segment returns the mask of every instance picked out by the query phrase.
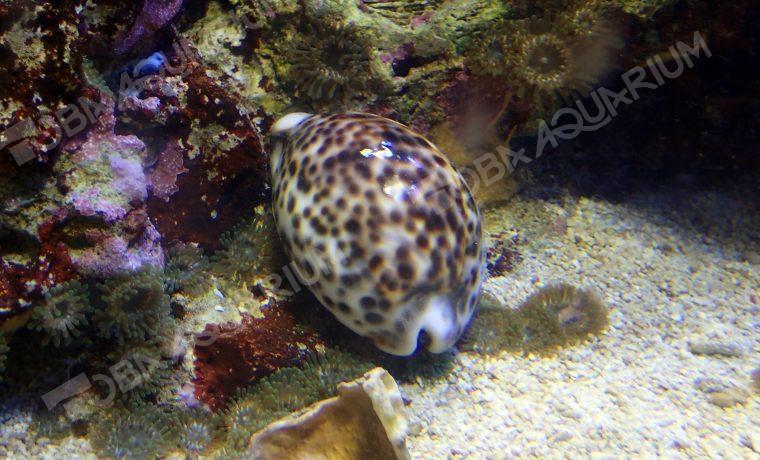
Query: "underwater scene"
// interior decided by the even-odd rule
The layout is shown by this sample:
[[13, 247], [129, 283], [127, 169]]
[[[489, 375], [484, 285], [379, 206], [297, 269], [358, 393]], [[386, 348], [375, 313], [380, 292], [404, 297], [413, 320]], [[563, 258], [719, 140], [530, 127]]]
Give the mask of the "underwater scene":
[[760, 459], [760, 33], [759, 3], [743, 0], [0, 0], [0, 459], [191, 459], [334, 460], [572, 458]]

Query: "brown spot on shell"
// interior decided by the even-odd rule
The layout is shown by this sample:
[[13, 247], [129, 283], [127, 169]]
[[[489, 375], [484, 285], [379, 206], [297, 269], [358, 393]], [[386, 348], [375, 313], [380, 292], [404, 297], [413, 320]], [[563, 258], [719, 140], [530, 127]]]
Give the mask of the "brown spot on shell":
[[379, 314], [373, 312], [365, 315], [365, 320], [370, 324], [376, 325], [384, 322], [384, 318]]

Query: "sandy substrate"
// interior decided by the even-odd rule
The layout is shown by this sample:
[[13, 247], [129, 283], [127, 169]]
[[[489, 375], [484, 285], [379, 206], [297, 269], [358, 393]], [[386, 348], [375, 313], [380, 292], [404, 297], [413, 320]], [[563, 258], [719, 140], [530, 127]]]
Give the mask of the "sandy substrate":
[[749, 373], [760, 365], [760, 263], [758, 233], [760, 221], [745, 196], [743, 201], [717, 192], [661, 191], [638, 195], [618, 205], [600, 199], [560, 197], [549, 201], [529, 198], [529, 193], [520, 194], [504, 207], [485, 211], [486, 231], [492, 234], [515, 226], [525, 241], [520, 248], [525, 260], [511, 273], [487, 281], [486, 292], [513, 308], [539, 287], [558, 280], [594, 288], [611, 307], [610, 328], [593, 342], [563, 350], [551, 358], [524, 357], [507, 353], [487, 358], [462, 352], [448, 380], [424, 386], [404, 384], [403, 389], [412, 402], [409, 408], [419, 432], [410, 441], [413, 458], [502, 458], [525, 457], [558, 458], [655, 458], [760, 458], [760, 396], [752, 392]]

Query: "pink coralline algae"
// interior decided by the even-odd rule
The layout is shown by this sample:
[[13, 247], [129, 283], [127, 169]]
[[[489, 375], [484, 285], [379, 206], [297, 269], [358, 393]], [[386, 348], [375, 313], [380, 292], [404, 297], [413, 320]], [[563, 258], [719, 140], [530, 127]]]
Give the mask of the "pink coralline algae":
[[114, 176], [112, 183], [115, 189], [121, 192], [123, 196], [131, 202], [136, 201], [144, 202], [147, 197], [147, 181], [140, 161], [135, 159], [125, 159], [116, 154], [109, 156], [109, 160]]
[[[105, 160], [110, 166], [112, 179], [106, 184], [97, 184], [93, 187], [71, 193], [71, 202], [75, 210], [80, 214], [86, 216], [100, 215], [106, 222], [111, 223], [124, 217], [128, 211], [128, 207], [131, 203], [144, 202], [147, 197], [147, 182], [140, 160], [123, 158], [117, 154], [112, 154]], [[112, 144], [108, 146], [117, 147]], [[126, 206], [119, 203], [126, 203]]]
[[432, 12], [427, 12], [420, 15], [414, 16], [412, 20], [412, 27], [419, 27], [424, 25], [430, 22], [430, 20], [432, 17]]
[[118, 55], [124, 54], [146, 37], [151, 35], [166, 25], [179, 11], [184, 0], [145, 0], [140, 14], [122, 42], [115, 50]]
[[136, 136], [121, 136], [93, 129], [85, 143], [80, 146], [74, 144], [63, 147], [70, 152], [72, 145], [77, 149], [71, 156], [71, 162], [62, 164], [64, 182], [70, 190], [68, 198], [73, 208], [78, 214], [90, 217], [97, 216], [102, 217], [108, 224], [124, 217], [135, 204], [144, 202], [147, 197], [147, 180], [143, 170], [141, 157], [146, 147]]
[[119, 273], [136, 271], [145, 266], [153, 266], [162, 267], [164, 263], [164, 256], [160, 244], [160, 235], [152, 225], [143, 210], [137, 210], [130, 214], [114, 229], [108, 230], [88, 229], [84, 235], [91, 247], [74, 255], [73, 259], [74, 264], [81, 273], [96, 274], [103, 276], [111, 276]]
[[121, 218], [127, 213], [123, 207], [110, 203], [107, 198], [101, 196], [100, 190], [94, 188], [81, 192], [75, 192], [71, 194], [71, 203], [73, 207], [79, 215], [91, 217], [98, 215], [104, 218], [105, 222], [113, 222]]
[[98, 119], [98, 124], [89, 131], [85, 140], [72, 140], [62, 147], [62, 155], [55, 168], [66, 193], [64, 199], [65, 207], [61, 211], [71, 219], [80, 216], [101, 220], [104, 225], [96, 223], [83, 228], [77, 226], [76, 237], [88, 245], [71, 251], [72, 262], [80, 273], [101, 276], [107, 276], [138, 269], [145, 265], [163, 266], [164, 261], [160, 241], [160, 235], [149, 219], [145, 205], [148, 195], [148, 178], [144, 172], [143, 163], [146, 147], [140, 139], [132, 135], [121, 136], [114, 133], [113, 100], [101, 94], [101, 100], [105, 109]]
[[[74, 158], [74, 161], [81, 164], [101, 158], [106, 148], [121, 149], [127, 149], [131, 151], [143, 151], [145, 147], [143, 143], [136, 137], [132, 135], [124, 136], [114, 135], [112, 128], [110, 132], [102, 132], [98, 130], [93, 131], [79, 150]], [[117, 152], [122, 150], [113, 150]]]
[[120, 109], [127, 111], [139, 111], [148, 114], [154, 114], [159, 112], [161, 108], [161, 100], [157, 97], [149, 97], [145, 99], [141, 99], [133, 95], [130, 95], [123, 98], [123, 101], [120, 102]]

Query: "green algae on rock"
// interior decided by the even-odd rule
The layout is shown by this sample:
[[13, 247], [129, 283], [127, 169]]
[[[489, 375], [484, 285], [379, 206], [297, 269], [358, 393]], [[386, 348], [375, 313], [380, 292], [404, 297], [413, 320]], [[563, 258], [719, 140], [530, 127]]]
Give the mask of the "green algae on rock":
[[298, 0], [230, 0], [230, 2], [235, 8], [244, 24], [255, 29], [261, 29], [271, 27], [274, 20], [279, 16], [295, 13], [300, 7]]
[[432, 13], [447, 0], [363, 0], [363, 5], [371, 12], [382, 16], [404, 26], [410, 25], [414, 17]]

